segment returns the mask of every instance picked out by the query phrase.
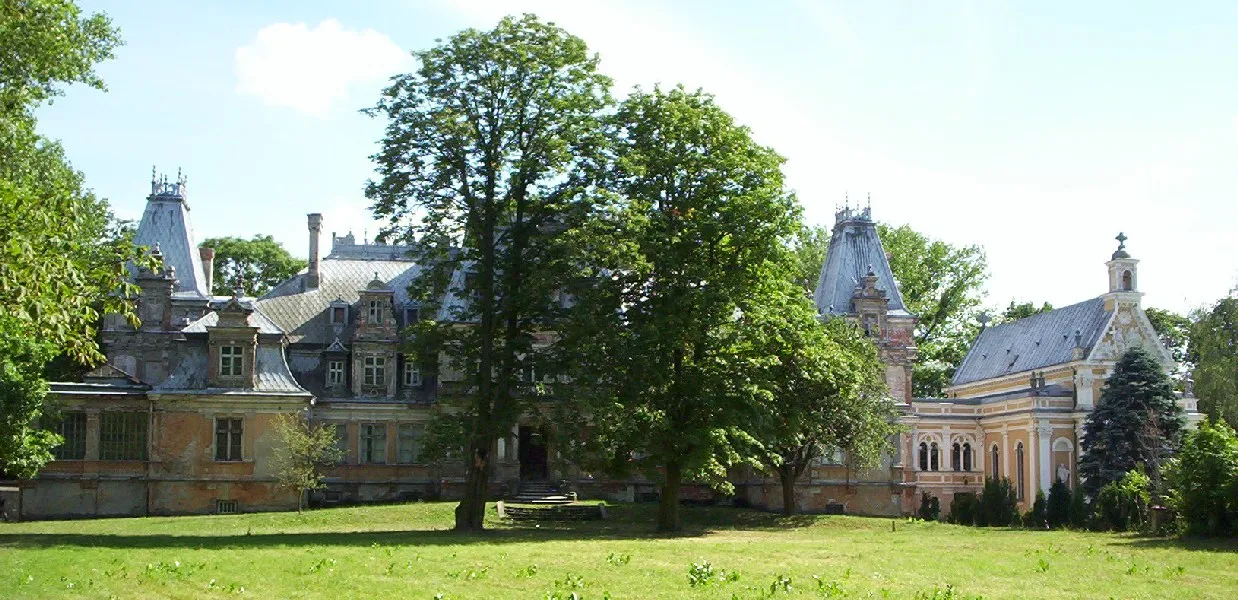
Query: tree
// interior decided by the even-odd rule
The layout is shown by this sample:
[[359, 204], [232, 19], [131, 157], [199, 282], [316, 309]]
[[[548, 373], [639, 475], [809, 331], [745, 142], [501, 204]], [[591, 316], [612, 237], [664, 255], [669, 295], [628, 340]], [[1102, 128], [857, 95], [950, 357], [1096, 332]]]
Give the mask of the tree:
[[1046, 528], [1048, 524], [1048, 518], [1047, 499], [1043, 491], [1038, 489], [1031, 509], [1024, 515], [1023, 520], [1024, 527], [1035, 528]]
[[1166, 467], [1166, 480], [1171, 504], [1186, 533], [1199, 534], [1228, 535], [1238, 530], [1238, 438], [1232, 428], [1222, 421], [1211, 423], [1206, 418], [1197, 430], [1186, 435], [1181, 451]]
[[1056, 479], [1051, 487], [1047, 500], [1046, 519], [1049, 526], [1055, 528], [1062, 527], [1070, 523], [1072, 492], [1068, 485], [1060, 479]]
[[1219, 300], [1208, 312], [1199, 311], [1195, 315], [1195, 322], [1190, 331], [1188, 361], [1194, 363], [1194, 393], [1198, 397], [1200, 410], [1215, 420], [1223, 419], [1232, 427], [1238, 428], [1238, 295]]
[[765, 470], [779, 477], [783, 495], [783, 511], [788, 515], [796, 513], [795, 483], [812, 462], [826, 451], [837, 449], [844, 451], [849, 467], [866, 468], [875, 465], [890, 446], [889, 437], [897, 432], [897, 411], [885, 388], [884, 371], [873, 343], [845, 319], [836, 318], [821, 326], [813, 303], [794, 282], [788, 281], [775, 296], [761, 302], [743, 315], [744, 329], [752, 344], [752, 362], [745, 370], [752, 375], [764, 397], [757, 405], [762, 412], [761, 430], [754, 432], [758, 440], [757, 460]]
[[0, 353], [0, 470], [17, 477], [31, 477], [51, 458], [50, 449], [62, 441], [58, 435], [35, 427], [46, 408], [45, 366], [58, 354], [88, 366], [103, 359], [95, 339], [102, 312], [117, 313], [136, 323], [133, 307], [127, 300], [136, 289], [125, 282], [125, 261], [146, 262], [122, 234], [106, 203], [85, 189], [83, 175], [72, 168], [59, 144], [38, 134], [34, 111], [42, 103], [62, 94], [64, 86], [77, 82], [103, 90], [93, 65], [109, 58], [120, 41], [109, 20], [102, 14], [84, 16], [74, 3], [65, 1], [0, 2], [0, 241]]
[[1040, 307], [1036, 307], [1034, 303], [1030, 301], [1017, 304], [1012, 300], [1001, 316], [1000, 322], [1008, 322], [1032, 316], [1053, 310], [1053, 306], [1047, 302], [1043, 303]]
[[1004, 478], [986, 478], [984, 487], [979, 500], [979, 505], [976, 520], [977, 526], [989, 526], [1002, 527], [1017, 523], [1019, 517], [1016, 492], [1009, 479]]
[[[491, 462], [490, 451], [535, 396], [523, 393], [517, 375], [540, 359], [532, 349], [534, 333], [550, 327], [562, 306], [557, 295], [571, 271], [572, 232], [592, 210], [592, 182], [604, 140], [598, 115], [609, 103], [609, 79], [597, 73], [597, 56], [591, 56], [582, 40], [529, 14], [521, 18], [506, 17], [491, 31], [465, 30], [429, 50], [413, 53], [421, 63], [417, 71], [396, 77], [367, 115], [388, 118], [385, 136], [374, 159], [379, 177], [365, 188], [375, 216], [388, 223], [379, 236], [412, 245], [414, 256], [427, 267], [409, 291], [430, 307], [444, 298], [469, 299], [451, 303], [452, 320], [436, 324], [445, 368], [461, 373], [465, 382], [455, 407], [467, 422], [467, 472], [464, 496], [456, 512], [456, 529], [482, 529]], [[422, 363], [437, 363], [439, 355], [424, 353]]]
[[827, 227], [819, 226], [801, 225], [799, 231], [792, 244], [792, 259], [794, 263], [794, 281], [802, 287], [807, 293], [811, 297], [814, 292], [822, 271], [829, 243], [831, 232]]
[[1156, 488], [1160, 488], [1161, 466], [1179, 444], [1184, 425], [1181, 409], [1177, 405], [1173, 387], [1161, 364], [1146, 350], [1136, 347], [1129, 350], [1117, 361], [1112, 375], [1107, 379], [1097, 406], [1086, 417], [1078, 471], [1084, 478], [1082, 485], [1093, 499], [1106, 484], [1119, 480], [1141, 464]]
[[908, 310], [919, 318], [914, 337], [919, 350], [913, 369], [913, 394], [918, 397], [939, 397], [950, 382], [957, 367], [961, 363], [978, 331], [973, 314], [982, 301], [983, 285], [987, 278], [987, 261], [983, 250], [978, 246], [955, 246], [943, 241], [932, 239], [906, 226], [895, 227], [879, 223], [878, 229], [884, 248], [890, 256], [889, 262]]
[[298, 513], [305, 507], [308, 492], [325, 487], [323, 470], [341, 460], [344, 454], [337, 444], [334, 428], [325, 423], [312, 424], [301, 414], [286, 413], [275, 416], [271, 425], [275, 440], [272, 458], [272, 467], [279, 485], [295, 491], [298, 495]]
[[739, 368], [751, 355], [746, 323], [769, 287], [785, 285], [784, 259], [799, 221], [794, 199], [784, 189], [780, 155], [755, 143], [747, 129], [740, 126], [705, 93], [656, 89], [629, 95], [614, 117], [614, 164], [609, 185], [617, 199], [600, 220], [588, 263], [590, 271], [575, 289], [572, 325], [564, 331], [564, 360], [572, 363], [574, 413], [588, 415], [589, 444], [611, 469], [637, 468], [660, 481], [659, 530], [679, 530], [679, 491], [684, 478], [702, 480], [727, 490], [726, 467], [738, 463], [753, 439], [760, 385]]
[[1193, 368], [1189, 346], [1192, 324], [1191, 319], [1170, 311], [1153, 308], [1148, 308], [1145, 312], [1163, 346], [1170, 352], [1176, 367], [1174, 371], [1175, 387], [1180, 391], [1184, 391], [1186, 387], [1186, 382], [1191, 376]]
[[250, 240], [234, 237], [209, 238], [200, 245], [215, 249], [211, 293], [221, 296], [229, 296], [240, 289], [244, 296], [260, 297], [274, 287], [297, 273], [306, 266], [306, 261], [294, 258], [284, 247], [269, 235], [256, 235]]

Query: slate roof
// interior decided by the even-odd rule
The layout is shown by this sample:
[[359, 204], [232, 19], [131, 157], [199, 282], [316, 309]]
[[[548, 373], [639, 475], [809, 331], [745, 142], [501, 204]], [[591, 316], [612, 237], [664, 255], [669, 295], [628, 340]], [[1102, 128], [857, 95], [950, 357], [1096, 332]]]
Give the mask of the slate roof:
[[188, 349], [181, 361], [164, 382], [154, 388], [151, 393], [184, 393], [207, 394], [244, 393], [309, 394], [301, 387], [293, 376], [284, 357], [283, 349], [279, 346], [265, 345], [260, 344], [256, 354], [256, 365], [257, 380], [254, 388], [207, 388], [208, 349], [204, 346], [195, 346]]
[[[411, 305], [407, 290], [410, 283], [420, 272], [420, 267], [410, 260], [350, 260], [325, 259], [320, 262], [320, 286], [316, 289], [304, 290], [305, 270], [282, 283], [256, 301], [255, 308], [287, 334], [291, 343], [328, 344], [338, 337], [327, 310], [333, 301], [340, 299], [351, 306], [358, 302], [362, 290], [377, 276], [394, 294], [394, 305], [398, 311], [400, 307]], [[350, 310], [349, 323], [338, 335], [341, 339], [351, 339], [356, 326], [356, 310]]]
[[[250, 326], [257, 326], [259, 334], [284, 334], [283, 330], [259, 310], [256, 309], [255, 302], [251, 299], [242, 300], [243, 305], [255, 309], [249, 316]], [[212, 304], [212, 311], [186, 326], [181, 332], [186, 333], [207, 333], [207, 327], [213, 327], [217, 325], [219, 316], [217, 311], [221, 308]]]
[[977, 338], [953, 378], [952, 385], [959, 385], [1020, 372], [1043, 368], [1072, 361], [1075, 345], [1075, 334], [1077, 330], [1086, 355], [1099, 340], [1113, 312], [1105, 310], [1104, 297], [1096, 297], [1079, 303], [985, 329]]
[[840, 211], [829, 242], [826, 258], [813, 298], [820, 314], [847, 314], [853, 312], [851, 301], [856, 286], [867, 273], [870, 265], [878, 278], [877, 287], [886, 292], [889, 301], [887, 314], [904, 316], [909, 315], [895, 281], [874, 223], [866, 210], [862, 212]]
[[153, 248], [158, 243], [165, 265], [174, 267], [177, 280], [173, 295], [178, 298], [210, 298], [198, 247], [194, 240], [189, 214], [189, 208], [182, 193], [162, 192], [149, 196], [145, 210], [134, 237], [134, 244]]

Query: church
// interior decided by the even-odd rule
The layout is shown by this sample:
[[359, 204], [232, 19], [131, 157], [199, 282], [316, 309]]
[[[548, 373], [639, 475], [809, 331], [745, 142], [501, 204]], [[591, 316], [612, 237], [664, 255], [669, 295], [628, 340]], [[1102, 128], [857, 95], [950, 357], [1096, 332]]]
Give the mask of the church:
[[[274, 417], [295, 412], [332, 426], [345, 458], [327, 472], [326, 487], [313, 498], [322, 504], [459, 498], [466, 472], [461, 460], [427, 461], [420, 456], [421, 438], [438, 399], [466, 392], [462, 374], [447, 369], [427, 374], [399, 350], [399, 330], [425, 317], [406, 289], [421, 268], [401, 246], [370, 243], [332, 233], [324, 256], [321, 214], [307, 215], [308, 267], [259, 298], [211, 295], [213, 250], [195, 244], [185, 180], [154, 179], [134, 242], [151, 248], [159, 268], [133, 271], [140, 327], [109, 315], [100, 338], [108, 360], [78, 382], [52, 384], [53, 398], [64, 417], [54, 426], [66, 440], [37, 478], [5, 487], [3, 507], [9, 519], [227, 513], [295, 509], [296, 494], [277, 485], [271, 466]], [[869, 209], [839, 210], [813, 299], [823, 318], [847, 318], [863, 329], [878, 346], [891, 397], [899, 405], [905, 430], [891, 441], [893, 450], [878, 468], [856, 471], [841, 452], [818, 459], [796, 486], [800, 510], [894, 516], [914, 513], [921, 493], [937, 496], [945, 508], [955, 493], [980, 491], [985, 477], [1007, 477], [1014, 483], [1023, 510], [1057, 478], [1074, 486], [1082, 426], [1117, 358], [1128, 348], [1141, 345], [1160, 357], [1167, 371], [1175, 367], [1141, 307], [1136, 260], [1120, 245], [1097, 275], [1097, 296], [1066, 307], [981, 330], [943, 398], [912, 397], [915, 315], [908, 313]], [[524, 482], [561, 481], [584, 497], [634, 502], [657, 498], [654, 481], [597, 479], [558, 459], [545, 423], [530, 415], [496, 443], [492, 490], [497, 496], [515, 493]], [[778, 510], [783, 499], [777, 480], [748, 470], [733, 472], [736, 496], [722, 500]], [[685, 499], [718, 500], [706, 487], [685, 486]], [[445, 319], [462, 298], [446, 297], [434, 319]], [[1191, 396], [1179, 399], [1192, 423], [1201, 419]], [[465, 272], [452, 274], [462, 285]]]

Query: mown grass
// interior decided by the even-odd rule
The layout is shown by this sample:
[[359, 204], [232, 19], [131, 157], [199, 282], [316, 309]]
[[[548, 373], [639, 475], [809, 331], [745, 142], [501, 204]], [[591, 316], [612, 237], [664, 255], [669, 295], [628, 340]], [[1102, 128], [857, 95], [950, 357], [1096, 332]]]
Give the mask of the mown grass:
[[1238, 598], [1238, 541], [1164, 540], [1114, 534], [980, 529], [888, 519], [829, 516], [789, 517], [729, 508], [685, 508], [686, 532], [675, 536], [652, 533], [652, 505], [611, 505], [608, 521], [519, 527], [491, 521], [492, 531], [464, 536], [449, 531], [454, 503], [341, 508], [295, 513], [0, 524], [0, 598], [225, 598], [569, 598], [573, 592], [580, 598], [918, 598]]

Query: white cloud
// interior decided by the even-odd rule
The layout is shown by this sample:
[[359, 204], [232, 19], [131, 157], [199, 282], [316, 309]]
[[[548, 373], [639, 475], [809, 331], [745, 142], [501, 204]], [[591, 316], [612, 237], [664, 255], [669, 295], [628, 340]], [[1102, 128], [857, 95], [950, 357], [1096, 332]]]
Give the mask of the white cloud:
[[237, 93], [257, 96], [268, 106], [290, 108], [298, 112], [321, 117], [329, 113], [333, 107], [348, 100], [351, 89], [359, 85], [378, 83], [409, 66], [412, 58], [386, 35], [372, 29], [356, 30], [345, 29], [336, 19], [327, 19], [311, 29], [304, 23], [274, 23], [259, 30], [254, 40], [236, 50]]

